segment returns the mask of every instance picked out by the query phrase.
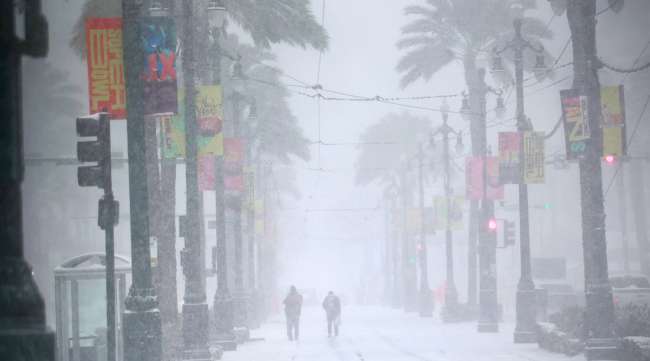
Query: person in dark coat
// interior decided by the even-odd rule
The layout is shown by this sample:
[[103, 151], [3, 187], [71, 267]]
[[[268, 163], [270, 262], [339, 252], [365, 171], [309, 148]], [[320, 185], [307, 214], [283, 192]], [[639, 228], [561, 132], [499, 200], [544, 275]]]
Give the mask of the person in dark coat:
[[332, 337], [332, 332], [337, 337], [339, 333], [340, 318], [341, 314], [341, 305], [339, 297], [335, 295], [331, 290], [324, 300], [322, 305], [326, 313], [328, 333], [328, 337]]
[[299, 322], [300, 318], [303, 299], [302, 295], [299, 294], [295, 286], [291, 286], [288, 294], [283, 301], [284, 305], [286, 318], [287, 330], [287, 334], [290, 341], [297, 340], [299, 339]]

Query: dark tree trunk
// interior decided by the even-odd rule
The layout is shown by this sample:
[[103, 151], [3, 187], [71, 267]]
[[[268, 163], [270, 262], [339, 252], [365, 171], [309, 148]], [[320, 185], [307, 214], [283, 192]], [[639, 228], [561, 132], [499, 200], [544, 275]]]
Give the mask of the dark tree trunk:
[[572, 35], [574, 80], [572, 87], [587, 97], [587, 116], [591, 133], [584, 156], [579, 163], [580, 170], [581, 202], [586, 303], [585, 312], [585, 333], [587, 338], [586, 355], [588, 359], [603, 359], [616, 351], [614, 339], [614, 308], [611, 288], [608, 277], [608, 267], [601, 166], [602, 142], [600, 87], [595, 61], [597, 56], [596, 48], [595, 29], [595, 22], [596, 0], [572, 0], [567, 3], [567, 17]]

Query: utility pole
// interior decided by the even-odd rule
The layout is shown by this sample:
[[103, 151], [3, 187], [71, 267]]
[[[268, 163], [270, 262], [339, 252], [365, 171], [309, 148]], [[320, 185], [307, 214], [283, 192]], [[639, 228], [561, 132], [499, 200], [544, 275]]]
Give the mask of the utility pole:
[[160, 361], [162, 357], [162, 342], [161, 321], [156, 293], [152, 283], [149, 219], [149, 200], [146, 169], [145, 124], [144, 109], [144, 85], [141, 79], [144, 52], [140, 44], [141, 35], [140, 20], [142, 13], [142, 2], [135, 0], [122, 0], [123, 22], [123, 51], [126, 93], [126, 105], [128, 110], [127, 133], [129, 168], [129, 189], [132, 271], [132, 284], [125, 302], [125, 311], [123, 315], [124, 333], [124, 356], [126, 361]]
[[422, 144], [420, 142], [418, 149], [418, 183], [420, 219], [420, 236], [418, 249], [420, 262], [420, 283], [419, 306], [419, 313], [421, 317], [432, 317], [433, 311], [433, 303], [432, 292], [429, 285], [428, 274], [428, 256], [426, 240], [426, 218], [424, 215], [424, 161], [424, 153]]
[[[525, 114], [524, 108], [523, 73], [523, 51], [529, 49], [539, 54], [543, 52], [544, 48], [535, 46], [523, 38], [521, 30], [522, 26], [522, 18], [516, 18], [514, 22], [515, 37], [502, 50], [494, 50], [497, 56], [511, 48], [514, 52], [516, 94], [517, 101], [516, 108], [517, 129], [519, 134], [520, 179], [518, 189], [520, 224], [520, 279], [517, 286], [516, 307], [516, 325], [514, 336], [514, 343], [530, 343], [537, 342], [536, 329], [536, 323], [535, 288], [531, 271], [531, 261], [528, 194], [528, 189], [523, 176], [524, 168], [524, 133], [532, 130], [532, 126]], [[543, 71], [543, 55], [537, 55], [536, 71]], [[495, 65], [496, 71], [502, 71], [502, 64], [499, 57]]]
[[612, 292], [608, 276], [608, 268], [601, 161], [602, 143], [600, 84], [598, 76], [598, 63], [596, 47], [596, 0], [573, 0], [567, 2], [567, 17], [572, 37], [573, 51], [574, 88], [587, 98], [587, 117], [591, 134], [590, 138], [587, 142], [584, 157], [579, 160], [579, 168], [581, 192], [581, 199], [586, 305], [585, 309], [586, 355], [589, 360], [618, 359], [616, 338], [614, 329], [615, 319]]
[[2, 250], [0, 254], [0, 274], [3, 278], [0, 287], [0, 320], [0, 358], [7, 360], [46, 360], [51, 361], [55, 360], [55, 334], [46, 326], [44, 301], [35, 283], [31, 269], [24, 258], [22, 205], [22, 183], [24, 175], [22, 105], [21, 60], [22, 54], [37, 58], [46, 57], [48, 50], [48, 29], [46, 20], [42, 13], [40, 0], [25, 1], [24, 40], [20, 40], [16, 33], [16, 4], [12, 1], [0, 1], [0, 84], [0, 113], [4, 119], [0, 124], [0, 206], [0, 242]]
[[208, 306], [206, 302], [205, 282], [202, 278], [205, 267], [205, 259], [202, 255], [201, 234], [202, 214], [200, 196], [198, 185], [198, 146], [197, 142], [198, 134], [198, 125], [196, 121], [196, 80], [195, 71], [196, 65], [195, 52], [195, 11], [196, 1], [188, 0], [183, 0], [183, 56], [182, 63], [185, 94], [186, 169], [186, 207], [187, 221], [184, 248], [181, 252], [181, 262], [185, 279], [185, 288], [182, 308], [183, 318], [183, 360], [211, 360], [211, 356], [208, 346]]

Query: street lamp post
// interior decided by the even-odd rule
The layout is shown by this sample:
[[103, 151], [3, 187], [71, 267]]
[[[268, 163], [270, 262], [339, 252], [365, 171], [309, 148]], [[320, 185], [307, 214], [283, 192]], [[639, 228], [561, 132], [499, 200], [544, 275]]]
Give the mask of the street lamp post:
[[48, 50], [48, 36], [47, 23], [41, 11], [40, 1], [30, 1], [25, 3], [25, 39], [21, 41], [16, 33], [16, 2], [3, 0], [0, 4], [0, 54], [0, 110], [3, 120], [0, 124], [0, 202], [0, 280], [0, 320], [0, 353], [3, 359], [12, 360], [55, 360], [55, 334], [46, 326], [44, 301], [37, 287], [30, 267], [24, 258], [22, 184], [24, 173], [24, 164], [22, 144], [23, 131], [22, 114], [21, 56], [45, 57]]
[[183, 360], [211, 360], [211, 356], [208, 346], [208, 306], [206, 300], [205, 282], [202, 278], [205, 266], [205, 260], [202, 256], [201, 217], [201, 203], [198, 185], [198, 141], [198, 125], [196, 121], [196, 88], [194, 43], [195, 39], [195, 2], [191, 0], [183, 0], [183, 76], [185, 92], [186, 171], [186, 207], [187, 221], [185, 239], [185, 246], [181, 253], [181, 262], [186, 281], [182, 308], [183, 320]]
[[419, 199], [420, 221], [420, 233], [419, 246], [417, 249], [419, 254], [420, 264], [419, 316], [423, 317], [432, 317], [433, 313], [433, 303], [432, 292], [429, 285], [428, 274], [428, 256], [426, 240], [426, 218], [424, 214], [424, 153], [422, 144], [420, 142], [418, 149], [418, 177]]
[[[224, 351], [231, 351], [237, 348], [236, 340], [233, 328], [233, 299], [228, 288], [228, 266], [226, 230], [224, 168], [224, 156], [215, 156], [215, 199], [216, 221], [216, 276], [217, 286], [213, 300], [214, 325], [215, 329], [213, 343], [223, 348]], [[219, 42], [225, 20], [226, 10], [222, 2], [218, 0], [213, 0], [208, 3], [207, 13], [212, 41], [211, 45], [212, 57], [212, 81], [214, 85], [221, 85], [221, 50]]]
[[[528, 190], [522, 176], [518, 187], [520, 226], [520, 261], [521, 273], [517, 288], [516, 307], [516, 325], [514, 336], [514, 343], [532, 343], [537, 341], [536, 334], [535, 286], [532, 278], [529, 224]], [[523, 53], [525, 49], [530, 49], [537, 53], [542, 53], [544, 48], [535, 46], [523, 38], [521, 31], [522, 21], [519, 17], [514, 21], [515, 37], [504, 49], [495, 50], [496, 56], [508, 49], [512, 49], [514, 53], [517, 105], [516, 111], [517, 129], [519, 133], [520, 143], [519, 149], [521, 173], [523, 176], [524, 145], [523, 140], [524, 132], [532, 130], [532, 126], [524, 112], [523, 75]], [[543, 55], [538, 55], [536, 68], [541, 71], [543, 67]], [[500, 58], [497, 58], [495, 70], [502, 70]]]
[[462, 137], [461, 133], [454, 130], [448, 124], [448, 106], [445, 102], [442, 107], [443, 124], [432, 136], [432, 143], [434, 135], [441, 134], [443, 141], [444, 182], [446, 216], [445, 223], [446, 270], [446, 278], [445, 305], [442, 314], [443, 320], [447, 322], [455, 320], [458, 315], [458, 301], [457, 292], [454, 275], [453, 248], [453, 236], [451, 226], [452, 201], [451, 199], [452, 193], [450, 181], [450, 164], [449, 135], [453, 134], [457, 136], [457, 150], [462, 152]]

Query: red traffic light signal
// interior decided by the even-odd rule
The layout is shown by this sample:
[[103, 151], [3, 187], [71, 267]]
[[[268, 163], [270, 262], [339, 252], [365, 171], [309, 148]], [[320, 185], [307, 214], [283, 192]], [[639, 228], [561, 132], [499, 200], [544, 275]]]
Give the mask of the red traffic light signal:
[[611, 155], [605, 155], [604, 158], [605, 162], [610, 165], [612, 165], [616, 162], [616, 158], [615, 156], [610, 154]]
[[487, 226], [489, 231], [494, 232], [497, 230], [497, 220], [494, 218], [489, 218]]

